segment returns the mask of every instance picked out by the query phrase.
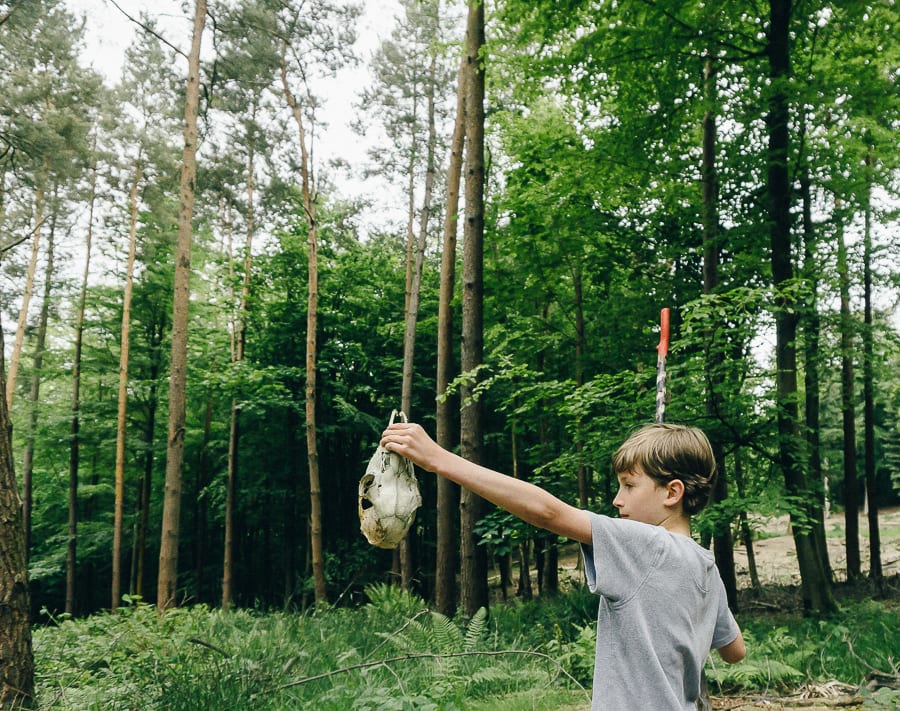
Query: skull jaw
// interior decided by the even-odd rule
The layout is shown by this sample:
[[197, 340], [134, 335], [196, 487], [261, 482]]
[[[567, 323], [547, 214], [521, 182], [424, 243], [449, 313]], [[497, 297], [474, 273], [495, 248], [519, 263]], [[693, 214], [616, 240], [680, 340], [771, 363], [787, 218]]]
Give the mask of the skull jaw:
[[410, 514], [408, 519], [403, 519], [397, 516], [392, 516], [381, 518], [377, 516], [374, 507], [360, 511], [360, 523], [361, 530], [370, 544], [383, 549], [395, 549], [405, 537], [415, 518], [415, 513]]

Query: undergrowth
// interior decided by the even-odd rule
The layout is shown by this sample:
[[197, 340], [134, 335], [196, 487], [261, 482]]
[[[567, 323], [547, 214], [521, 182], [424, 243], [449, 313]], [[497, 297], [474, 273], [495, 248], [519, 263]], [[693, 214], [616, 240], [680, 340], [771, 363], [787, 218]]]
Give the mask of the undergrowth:
[[[448, 711], [495, 708], [526, 708], [561, 708], [560, 694], [573, 694], [586, 705], [593, 670], [596, 600], [583, 590], [546, 600], [495, 605], [489, 617], [483, 610], [470, 619], [450, 619], [429, 609], [423, 600], [390, 586], [378, 585], [368, 588], [369, 603], [357, 609], [330, 608], [306, 614], [216, 610], [201, 606], [171, 610], [158, 622], [155, 608], [144, 603], [80, 620], [57, 620], [34, 631], [39, 708], [48, 710], [127, 709], [186, 711], [280, 710], [306, 708], [322, 711]], [[897, 673], [900, 631], [896, 604], [867, 601], [846, 603], [838, 617], [820, 621], [791, 616], [740, 617], [748, 645], [748, 658], [732, 667], [712, 656], [706, 670], [714, 693], [787, 690], [809, 681], [834, 679], [859, 687], [870, 671]], [[895, 694], [880, 707], [875, 696], [871, 708], [888, 708], [900, 699]]]

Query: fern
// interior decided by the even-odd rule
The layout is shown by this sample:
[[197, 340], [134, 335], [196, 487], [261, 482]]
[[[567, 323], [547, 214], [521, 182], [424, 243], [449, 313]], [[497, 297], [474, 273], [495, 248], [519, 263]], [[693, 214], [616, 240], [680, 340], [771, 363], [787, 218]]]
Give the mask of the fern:
[[484, 636], [487, 625], [487, 611], [485, 607], [481, 607], [475, 614], [470, 621], [468, 625], [465, 637], [464, 651], [469, 652], [474, 651]]

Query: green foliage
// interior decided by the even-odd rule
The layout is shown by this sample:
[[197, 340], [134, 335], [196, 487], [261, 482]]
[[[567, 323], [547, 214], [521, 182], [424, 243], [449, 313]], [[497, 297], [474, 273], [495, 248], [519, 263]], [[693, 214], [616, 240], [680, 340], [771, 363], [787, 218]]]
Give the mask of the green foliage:
[[[49, 711], [120, 708], [213, 710], [318, 708], [327, 711], [404, 709], [449, 711], [508, 707], [504, 700], [530, 698], [535, 708], [565, 708], [567, 704], [548, 699], [568, 699], [575, 706], [578, 698], [565, 694], [564, 687], [590, 686], [594, 659], [596, 597], [582, 590], [550, 600], [497, 606], [489, 617], [483, 609], [464, 623], [430, 611], [424, 602], [396, 587], [377, 585], [368, 587], [369, 603], [357, 609], [325, 608], [306, 615], [213, 610], [203, 606], [171, 610], [158, 622], [155, 608], [134, 599], [116, 615], [101, 614], [84, 619], [50, 619], [51, 624], [36, 628], [34, 637], [40, 706]], [[706, 673], [716, 693], [791, 690], [805, 683], [834, 681], [863, 686], [867, 673], [874, 669], [897, 673], [896, 641], [900, 632], [896, 604], [870, 601], [846, 603], [836, 618], [818, 621], [794, 616], [740, 617], [749, 652], [746, 661], [728, 666], [711, 654]], [[889, 708], [897, 691], [864, 692], [866, 708]]]
[[776, 619], [740, 617], [748, 652], [747, 659], [736, 665], [725, 665], [713, 654], [707, 666], [708, 678], [720, 689], [726, 691], [742, 689], [783, 690], [798, 686], [801, 682], [837, 680], [847, 684], [863, 686], [868, 673], [874, 670], [896, 674], [898, 669], [897, 641], [900, 637], [900, 620], [895, 602], [882, 603], [871, 600], [859, 602], [846, 602], [834, 617], [822, 620], [786, 616]]
[[428, 610], [423, 601], [395, 587], [375, 585], [366, 589], [371, 602], [355, 610], [337, 608], [320, 610], [308, 615], [215, 610], [202, 606], [171, 610], [158, 622], [155, 608], [135, 600], [116, 615], [101, 614], [84, 619], [51, 619], [51, 624], [35, 629], [40, 708], [50, 710], [123, 708], [215, 710], [317, 708], [327, 711], [354, 709], [462, 709], [466, 699], [488, 697], [537, 687], [565, 669], [539, 651], [512, 648], [504, 634], [492, 626], [484, 608], [463, 625]]

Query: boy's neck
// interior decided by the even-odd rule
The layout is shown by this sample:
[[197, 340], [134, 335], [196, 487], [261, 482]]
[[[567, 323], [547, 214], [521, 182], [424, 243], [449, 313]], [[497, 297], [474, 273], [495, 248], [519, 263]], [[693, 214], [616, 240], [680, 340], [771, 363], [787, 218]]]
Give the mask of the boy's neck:
[[691, 537], [691, 517], [682, 513], [673, 513], [673, 514], [657, 524], [670, 532]]

